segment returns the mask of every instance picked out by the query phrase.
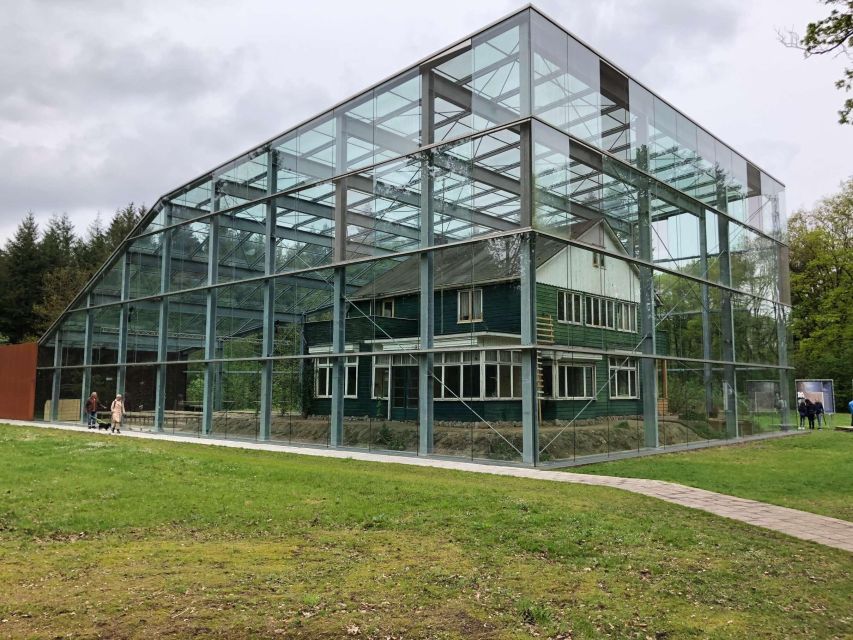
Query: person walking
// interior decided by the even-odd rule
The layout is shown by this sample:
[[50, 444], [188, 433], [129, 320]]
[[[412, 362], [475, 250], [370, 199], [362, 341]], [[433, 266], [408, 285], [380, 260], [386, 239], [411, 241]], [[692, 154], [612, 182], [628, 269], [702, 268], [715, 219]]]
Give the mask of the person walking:
[[815, 414], [817, 422], [818, 428], [820, 431], [825, 421], [825, 412], [824, 407], [821, 401], [817, 400], [814, 404]]
[[125, 412], [124, 402], [121, 394], [117, 394], [111, 405], [110, 412], [111, 410], [111, 432], [115, 433], [119, 433]]
[[97, 429], [97, 413], [99, 406], [99, 400], [96, 392], [92, 391], [85, 404], [85, 410], [87, 414], [87, 428], [92, 429]]
[[798, 412], [800, 420], [799, 427], [800, 430], [804, 430], [805, 426], [805, 422], [807, 413], [806, 408], [805, 401], [801, 400], [798, 405]]
[[848, 405], [849, 410], [851, 415], [851, 426], [853, 426], [853, 400], [851, 400]]
[[815, 428], [815, 409], [814, 405], [808, 397], [805, 401], [805, 406], [806, 414], [809, 424], [809, 429], [812, 430]]

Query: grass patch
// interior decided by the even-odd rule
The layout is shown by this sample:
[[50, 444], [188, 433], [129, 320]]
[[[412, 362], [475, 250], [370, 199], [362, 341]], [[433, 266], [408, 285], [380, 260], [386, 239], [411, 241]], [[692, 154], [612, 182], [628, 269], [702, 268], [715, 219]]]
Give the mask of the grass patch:
[[317, 458], [0, 425], [0, 637], [92, 637], [485, 638], [561, 637], [566, 638], [793, 638], [842, 637], [850, 632], [850, 554], [618, 490], [365, 462]]
[[602, 463], [575, 468], [575, 472], [666, 480], [727, 494], [761, 501], [853, 521], [853, 503], [850, 484], [853, 477], [853, 434], [823, 430], [795, 436], [720, 447]]

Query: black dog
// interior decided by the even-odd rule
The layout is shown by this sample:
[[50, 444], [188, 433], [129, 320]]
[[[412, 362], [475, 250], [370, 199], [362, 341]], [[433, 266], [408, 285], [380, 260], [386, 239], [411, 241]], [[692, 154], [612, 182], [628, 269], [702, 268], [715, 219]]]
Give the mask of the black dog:
[[111, 423], [106, 421], [100, 420], [98, 420], [97, 422], [98, 428], [98, 430], [110, 430], [111, 426]]

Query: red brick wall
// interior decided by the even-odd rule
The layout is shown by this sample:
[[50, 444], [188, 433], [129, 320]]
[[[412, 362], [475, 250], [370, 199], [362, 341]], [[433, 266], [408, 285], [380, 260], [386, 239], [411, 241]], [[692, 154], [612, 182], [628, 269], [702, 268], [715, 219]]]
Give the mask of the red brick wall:
[[0, 418], [4, 418], [24, 420], [32, 420], [34, 416], [37, 356], [38, 350], [37, 343], [24, 343], [26, 344], [0, 346]]

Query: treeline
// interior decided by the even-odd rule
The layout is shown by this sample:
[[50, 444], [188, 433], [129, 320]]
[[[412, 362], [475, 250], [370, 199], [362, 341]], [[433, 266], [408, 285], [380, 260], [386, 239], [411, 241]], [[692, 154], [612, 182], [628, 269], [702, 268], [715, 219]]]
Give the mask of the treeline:
[[18, 343], [37, 339], [56, 319], [142, 217], [146, 209], [131, 203], [117, 211], [106, 226], [99, 216], [82, 235], [78, 235], [67, 214], [53, 216], [42, 231], [32, 215], [28, 214], [19, 225], [15, 233], [0, 251], [0, 342]]
[[789, 362], [795, 367], [797, 378], [834, 379], [836, 394], [836, 410], [844, 413], [848, 401], [853, 399], [853, 282], [853, 178], [849, 178], [839, 192], [820, 201], [814, 209], [797, 212], [790, 217], [788, 228], [789, 232], [792, 306], [791, 330], [794, 341], [794, 349]]

